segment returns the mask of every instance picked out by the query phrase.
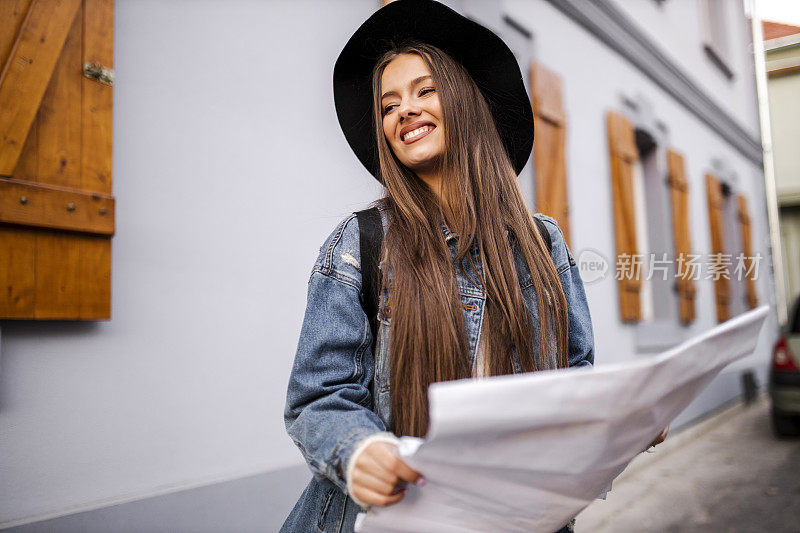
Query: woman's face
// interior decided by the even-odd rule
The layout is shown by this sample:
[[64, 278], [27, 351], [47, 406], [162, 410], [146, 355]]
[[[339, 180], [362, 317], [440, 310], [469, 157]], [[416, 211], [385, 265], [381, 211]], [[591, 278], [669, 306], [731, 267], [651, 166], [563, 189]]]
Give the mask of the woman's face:
[[405, 166], [418, 173], [424, 173], [435, 168], [444, 151], [443, 119], [439, 97], [428, 69], [421, 57], [415, 54], [401, 54], [394, 58], [385, 68], [381, 78], [381, 101], [383, 130], [387, 141], [396, 156]]

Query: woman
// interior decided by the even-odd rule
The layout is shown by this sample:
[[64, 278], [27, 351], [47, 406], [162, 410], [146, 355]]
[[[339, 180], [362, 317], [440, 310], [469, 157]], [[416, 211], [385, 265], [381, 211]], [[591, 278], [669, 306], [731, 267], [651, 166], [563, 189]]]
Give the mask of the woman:
[[397, 435], [424, 436], [428, 425], [427, 386], [433, 382], [593, 364], [594, 353], [591, 319], [576, 264], [554, 219], [536, 213], [550, 234], [550, 252], [525, 204], [515, 178], [529, 157], [533, 139], [532, 112], [516, 60], [505, 44], [495, 34], [435, 1], [399, 0], [379, 10], [358, 29], [339, 56], [334, 72], [334, 92], [338, 116], [346, 137], [362, 163], [386, 186], [386, 196], [378, 203], [384, 230], [382, 290], [378, 315], [380, 326], [375, 344], [360, 298], [361, 281], [358, 219], [353, 214], [341, 222], [323, 244], [309, 282], [308, 304], [288, 391], [285, 418], [288, 431], [315, 475], [285, 523], [282, 531], [352, 531], [356, 513], [371, 505], [389, 505], [402, 499], [407, 482], [424, 485], [425, 479], [395, 455]]

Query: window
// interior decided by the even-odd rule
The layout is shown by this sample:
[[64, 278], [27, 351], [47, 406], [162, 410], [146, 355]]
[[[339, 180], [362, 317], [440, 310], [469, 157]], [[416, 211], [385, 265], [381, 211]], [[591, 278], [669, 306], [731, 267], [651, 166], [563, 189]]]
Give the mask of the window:
[[730, 184], [725, 181], [721, 181], [721, 188], [724, 206], [723, 210], [724, 228], [728, 230], [723, 232], [725, 253], [730, 256], [730, 264], [728, 268], [731, 277], [729, 310], [731, 318], [746, 311], [744, 283], [737, 276], [734, 271], [738, 257], [744, 254], [743, 245], [739, 228], [738, 208], [735, 195]]
[[731, 178], [722, 179], [711, 173], [706, 175], [710, 229], [711, 233], [711, 252], [708, 263], [709, 270], [708, 277], [714, 282], [718, 322], [722, 322], [747, 310], [755, 308], [758, 302], [755, 282], [758, 268], [758, 258], [754, 256], [752, 248], [752, 232], [746, 196], [734, 192]]
[[702, 13], [700, 19], [704, 25], [704, 37], [703, 48], [710, 60], [729, 78], [734, 77], [731, 68], [729, 47], [726, 23], [727, 15], [727, 6], [731, 3], [727, 0], [701, 0], [700, 4]]
[[[648, 322], [677, 325], [678, 321], [686, 325], [694, 319], [694, 284], [682, 274], [679, 279], [675, 259], [682, 255], [687, 256], [691, 251], [688, 215], [688, 186], [685, 176], [683, 158], [677, 151], [666, 148], [666, 128], [658, 121], [653, 119], [648, 104], [643, 100], [638, 103], [628, 102], [639, 126], [635, 128], [630, 120], [615, 112], [609, 112], [608, 121], [617, 258], [615, 268], [620, 287], [622, 320], [628, 322]], [[631, 280], [624, 279], [627, 269], [633, 273], [634, 269], [639, 271]], [[635, 256], [639, 257], [639, 265], [633, 265]]]
[[758, 296], [756, 290], [756, 279], [759, 267], [759, 258], [754, 256], [752, 245], [752, 230], [746, 196], [734, 192], [733, 179], [730, 174], [724, 179], [710, 173], [706, 177], [706, 189], [708, 197], [708, 206], [709, 228], [711, 232], [711, 252], [708, 263], [709, 271], [707, 277], [713, 281], [717, 307], [717, 321], [723, 322], [758, 305]]
[[0, 66], [26, 64], [26, 68], [6, 68], [0, 91], [0, 109], [15, 109], [0, 116], [1, 141], [0, 152], [0, 277], [3, 289], [0, 299], [0, 319], [59, 319], [98, 320], [111, 318], [111, 239], [114, 232], [114, 198], [112, 194], [112, 159], [113, 1], [70, 0], [59, 2], [23, 2], [5, 13], [0, 25], [8, 31], [8, 57], [0, 57]]

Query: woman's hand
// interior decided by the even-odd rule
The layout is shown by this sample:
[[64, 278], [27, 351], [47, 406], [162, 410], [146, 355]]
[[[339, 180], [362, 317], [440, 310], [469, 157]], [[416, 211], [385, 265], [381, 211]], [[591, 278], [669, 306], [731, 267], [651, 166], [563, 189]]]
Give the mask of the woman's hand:
[[664, 441], [668, 433], [669, 429], [669, 424], [648, 446], [647, 448], [649, 448], [658, 444], [659, 444]]
[[421, 474], [413, 470], [396, 455], [396, 445], [385, 442], [377, 441], [367, 446], [358, 456], [351, 475], [351, 492], [356, 498], [370, 505], [385, 506], [398, 502], [404, 497], [406, 483], [415, 483], [421, 486], [425, 482]]

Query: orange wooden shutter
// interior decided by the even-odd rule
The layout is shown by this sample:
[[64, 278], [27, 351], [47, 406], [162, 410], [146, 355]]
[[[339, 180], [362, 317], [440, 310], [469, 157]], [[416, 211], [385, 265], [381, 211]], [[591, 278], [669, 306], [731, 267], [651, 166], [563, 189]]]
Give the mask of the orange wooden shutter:
[[[706, 174], [706, 178], [709, 222], [712, 254], [725, 254], [724, 239], [724, 218], [723, 214], [724, 204], [720, 181], [710, 174]], [[719, 275], [714, 282], [716, 299], [717, 321], [722, 322], [730, 318], [730, 287], [729, 280], [725, 276], [730, 276], [730, 272], [725, 268], [719, 267], [720, 270], [724, 271], [726, 275]]]
[[755, 270], [753, 267], [754, 258], [753, 260], [751, 233], [752, 231], [748, 208], [746, 199], [742, 194], [737, 195], [738, 218], [740, 225], [743, 251], [745, 258], [745, 272], [750, 272], [746, 279], [746, 296], [748, 308], [753, 309], [758, 305], [758, 301], [755, 283]]
[[0, 3], [0, 197], [0, 311], [0, 318], [47, 319], [110, 319], [111, 275], [111, 236], [114, 232], [114, 199], [111, 193], [112, 86], [90, 78], [91, 67], [84, 76], [84, 64], [94, 64], [113, 69], [113, 0], [10, 0]]
[[682, 264], [684, 267], [677, 277], [676, 282], [679, 301], [679, 319], [684, 324], [690, 324], [695, 319], [695, 308], [694, 301], [696, 292], [692, 278], [692, 274], [686, 267], [691, 249], [690, 227], [688, 217], [688, 185], [685, 175], [684, 157], [674, 150], [667, 150], [668, 178], [672, 209], [672, 224], [674, 243], [674, 253], [676, 260], [676, 267]]
[[566, 241], [570, 246], [569, 213], [566, 174], [565, 149], [566, 121], [563, 103], [562, 79], [558, 75], [536, 62], [532, 62], [530, 83], [534, 116], [535, 139], [533, 153], [536, 176], [536, 210], [555, 218], [562, 230]]
[[[610, 110], [607, 114], [607, 131], [609, 140], [611, 181], [617, 259], [618, 263], [637, 255], [635, 210], [633, 193], [634, 165], [638, 158], [638, 152], [635, 142], [634, 129], [630, 122], [621, 115]], [[618, 276], [618, 284], [621, 319], [626, 322], [635, 322], [641, 319], [640, 291], [641, 287], [641, 269], [637, 268], [629, 275]]]

